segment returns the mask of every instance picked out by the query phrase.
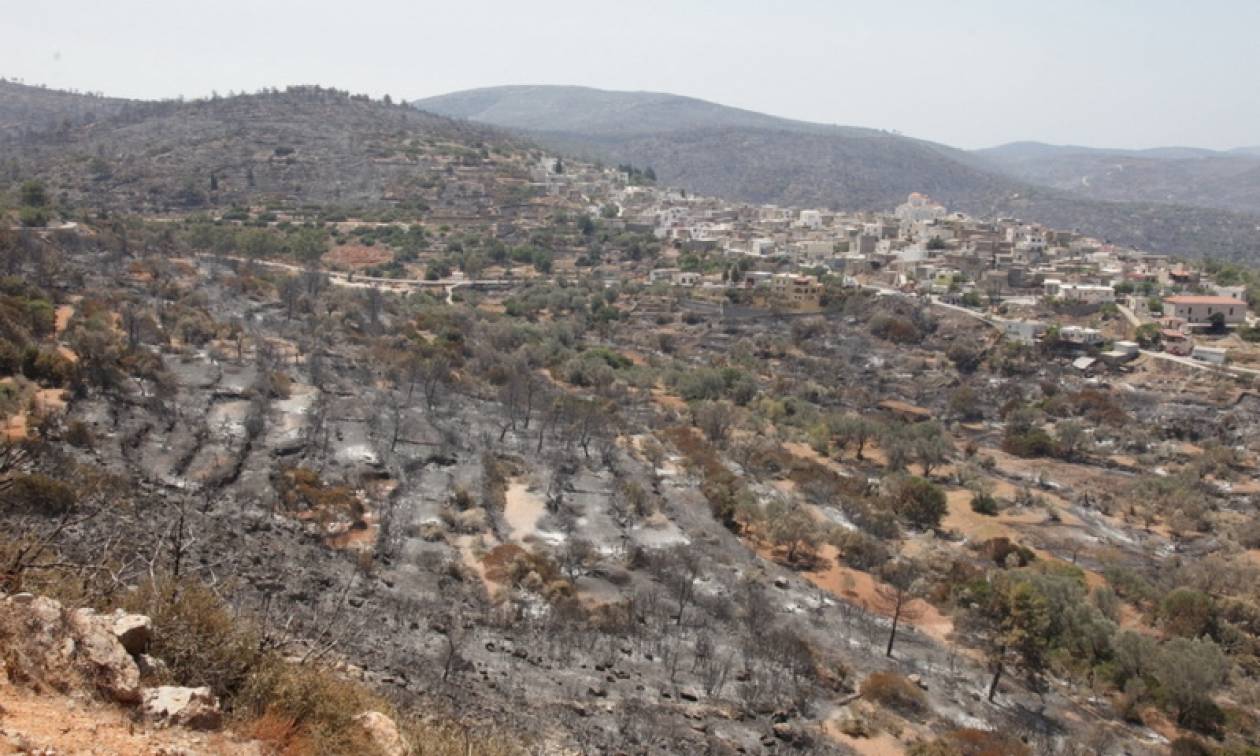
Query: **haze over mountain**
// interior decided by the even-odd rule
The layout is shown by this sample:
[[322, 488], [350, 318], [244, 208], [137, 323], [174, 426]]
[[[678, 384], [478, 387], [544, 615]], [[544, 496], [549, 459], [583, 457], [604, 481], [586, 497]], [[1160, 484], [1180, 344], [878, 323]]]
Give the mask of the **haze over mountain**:
[[1217, 151], [1198, 148], [1174, 147], [1139, 150], [1111, 149], [1050, 145], [1032, 142], [1018, 142], [975, 152], [998, 170], [1024, 180], [1071, 192], [1080, 196], [1106, 200], [1164, 202], [1210, 207], [1253, 213], [1260, 210], [1260, 155], [1252, 148]]
[[0, 139], [22, 134], [55, 130], [66, 125], [79, 125], [115, 114], [134, 101], [123, 99], [78, 93], [25, 85], [7, 81], [0, 81]]
[[[550, 148], [588, 158], [653, 167], [662, 181], [698, 192], [756, 202], [871, 210], [890, 209], [912, 191], [925, 192], [954, 208], [983, 216], [1012, 215], [1061, 227], [1075, 228], [1118, 242], [1164, 252], [1204, 256], [1242, 257], [1254, 254], [1260, 207], [1252, 200], [1258, 162], [1244, 154], [1221, 156], [1180, 149], [1147, 151], [1124, 157], [1138, 174], [1133, 182], [1115, 178], [1093, 185], [1078, 186], [1082, 169], [1101, 176], [1099, 161], [1116, 162], [1115, 151], [1084, 152], [1086, 165], [1055, 167], [1061, 156], [1073, 149], [1039, 145], [1012, 145], [973, 153], [885, 131], [795, 121], [675, 95], [643, 92], [616, 92], [569, 86], [505, 86], [452, 93], [413, 102], [420, 109], [515, 130]], [[1187, 176], [1192, 186], [1173, 191]]]

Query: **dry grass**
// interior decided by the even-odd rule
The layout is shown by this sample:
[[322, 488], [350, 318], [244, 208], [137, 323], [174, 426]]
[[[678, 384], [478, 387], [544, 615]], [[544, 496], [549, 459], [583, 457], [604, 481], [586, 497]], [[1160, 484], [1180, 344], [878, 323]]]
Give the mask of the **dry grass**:
[[918, 743], [909, 749], [910, 756], [1029, 756], [1032, 752], [1030, 748], [1016, 738], [996, 732], [967, 728], [962, 728], [948, 733], [931, 741]]
[[868, 676], [861, 684], [860, 691], [863, 698], [892, 710], [907, 717], [916, 718], [924, 716], [931, 711], [926, 695], [913, 683], [905, 677], [891, 672], [876, 672]]
[[271, 656], [252, 670], [245, 684], [233, 701], [234, 715], [244, 729], [284, 754], [318, 754], [375, 753], [374, 748], [366, 732], [355, 724], [354, 717], [365, 711], [374, 710], [393, 713], [393, 706], [361, 684], [345, 679], [327, 668], [314, 664], [293, 664]]
[[[254, 623], [231, 608], [216, 592], [194, 578], [175, 579], [162, 575], [123, 595], [118, 603], [97, 594], [96, 608], [109, 611], [114, 605], [152, 617], [155, 635], [149, 652], [167, 664], [161, 679], [147, 679], [145, 684], [208, 685], [220, 698], [234, 731], [264, 743], [280, 754], [373, 754], [377, 752], [366, 732], [353, 721], [355, 716], [370, 709], [394, 718], [416, 754], [465, 754], [470, 746], [473, 753], [492, 755], [524, 753], [520, 737], [491, 729], [469, 729], [453, 717], [431, 714], [422, 719], [413, 711], [402, 710], [365, 684], [352, 680], [324, 664], [291, 662], [270, 648]], [[76, 669], [50, 670], [30, 663], [20, 641], [32, 634], [0, 603], [0, 660], [9, 678], [37, 692], [83, 689], [86, 681]], [[70, 606], [87, 604], [82, 575], [51, 570], [33, 575], [25, 587], [58, 598]], [[555, 569], [540, 559], [511, 559], [518, 570], [525, 565], [551, 575]], [[0, 554], [14, 545], [0, 538]]]

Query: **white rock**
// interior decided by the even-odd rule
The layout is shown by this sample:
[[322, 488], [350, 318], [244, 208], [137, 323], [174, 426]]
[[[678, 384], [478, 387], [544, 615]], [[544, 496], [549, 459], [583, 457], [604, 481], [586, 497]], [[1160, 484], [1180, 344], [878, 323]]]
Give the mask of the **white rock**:
[[77, 655], [86, 660], [95, 672], [98, 685], [102, 691], [118, 702], [131, 704], [140, 702], [140, 674], [135, 662], [113, 633], [111, 619], [99, 616], [92, 609], [77, 609], [69, 615], [69, 624], [73, 635], [77, 642]]
[[136, 656], [144, 652], [147, 648], [152, 638], [152, 620], [147, 616], [135, 614], [128, 614], [120, 610], [114, 613], [112, 628], [113, 633], [130, 655]]
[[219, 706], [219, 702], [208, 687], [193, 688], [169, 686], [144, 689], [141, 705], [141, 712], [145, 719], [152, 722], [179, 726], [196, 730], [216, 730], [222, 726], [222, 712]]
[[407, 756], [410, 750], [406, 741], [400, 733], [396, 724], [392, 718], [378, 711], [365, 711], [354, 718], [355, 722], [366, 731], [372, 741], [384, 756]]

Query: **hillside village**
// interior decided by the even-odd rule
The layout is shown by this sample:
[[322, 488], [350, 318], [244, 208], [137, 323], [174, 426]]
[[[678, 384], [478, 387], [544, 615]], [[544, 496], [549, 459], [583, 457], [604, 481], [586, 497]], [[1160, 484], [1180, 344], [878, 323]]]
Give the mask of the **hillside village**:
[[[967, 218], [918, 193], [883, 214], [748, 205], [666, 188], [648, 166], [590, 164], [499, 132], [334, 89], [306, 88], [136, 107], [0, 140], [0, 511], [9, 527], [0, 537], [0, 748], [86, 752], [80, 732], [95, 726], [113, 742], [207, 753], [828, 753], [879, 756], [1247, 754], [1260, 746], [1260, 427], [1255, 270], [1149, 254], [1019, 220]], [[65, 728], [47, 727], [48, 711], [76, 712]]]
[[[919, 297], [936, 304], [968, 307], [1011, 338], [1034, 344], [1048, 335], [1093, 354], [1102, 352], [1121, 362], [1136, 356], [1140, 347], [1221, 366], [1229, 360], [1260, 363], [1260, 352], [1247, 343], [1260, 340], [1249, 312], [1247, 287], [1233, 279], [1221, 285], [1200, 268], [1171, 256], [1118, 247], [1084, 235], [1011, 219], [977, 219], [948, 209], [917, 192], [888, 214], [844, 214], [830, 211], [736, 204], [632, 180], [635, 174], [611, 169], [564, 172], [560, 159], [546, 156], [531, 170], [531, 181], [549, 196], [577, 203], [580, 211], [603, 216], [608, 227], [652, 235], [666, 246], [660, 260], [672, 265], [652, 268], [645, 283], [684, 287], [693, 298], [736, 307], [744, 305], [801, 313], [819, 312], [825, 292], [821, 279], [831, 278], [886, 294]], [[1129, 324], [1099, 329], [1099, 321], [1119, 315]], [[1243, 339], [1226, 339], [1230, 333], [1242, 333]]]

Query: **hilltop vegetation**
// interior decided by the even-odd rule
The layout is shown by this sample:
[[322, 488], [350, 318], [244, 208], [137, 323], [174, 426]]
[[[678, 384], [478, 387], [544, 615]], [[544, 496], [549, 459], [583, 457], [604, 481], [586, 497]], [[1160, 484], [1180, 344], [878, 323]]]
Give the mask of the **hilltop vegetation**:
[[[487, 172], [509, 178], [508, 160], [518, 149], [512, 141], [492, 130], [337, 91], [315, 87], [296, 87], [288, 90], [188, 102], [135, 103], [109, 118], [70, 129], [30, 135], [0, 152], [0, 179], [18, 181], [38, 177], [62, 206], [141, 212], [191, 211], [267, 202], [327, 206], [364, 204], [379, 208], [418, 203], [444, 201], [435, 190], [437, 175], [487, 166]], [[462, 188], [453, 180], [447, 192], [458, 192]]]

